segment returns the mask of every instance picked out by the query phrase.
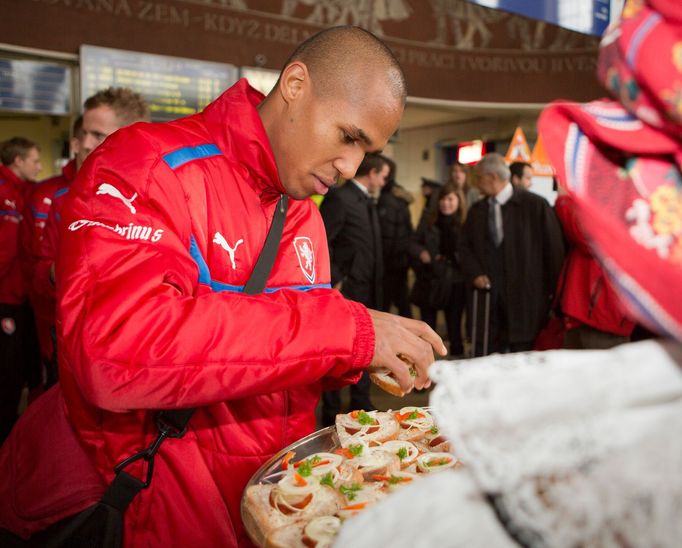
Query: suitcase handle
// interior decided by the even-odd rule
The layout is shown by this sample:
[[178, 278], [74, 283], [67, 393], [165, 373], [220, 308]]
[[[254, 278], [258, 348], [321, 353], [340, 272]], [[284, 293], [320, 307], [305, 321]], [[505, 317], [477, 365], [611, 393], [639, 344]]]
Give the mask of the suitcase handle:
[[472, 310], [472, 337], [471, 358], [476, 357], [476, 343], [478, 327], [478, 298], [479, 292], [485, 292], [484, 312], [483, 352], [482, 357], [488, 354], [489, 335], [490, 303], [491, 286], [488, 285], [483, 288], [474, 287]]

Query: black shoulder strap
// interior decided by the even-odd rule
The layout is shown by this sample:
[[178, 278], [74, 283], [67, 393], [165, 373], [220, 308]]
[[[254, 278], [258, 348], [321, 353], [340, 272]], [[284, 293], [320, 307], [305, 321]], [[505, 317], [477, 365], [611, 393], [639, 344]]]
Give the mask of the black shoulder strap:
[[[164, 410], [156, 413], [155, 418], [159, 434], [155, 441], [147, 448], [127, 458], [115, 467], [116, 476], [100, 501], [123, 512], [141, 490], [149, 486], [151, 482], [153, 469], [154, 457], [164, 440], [168, 438], [181, 438], [185, 433], [186, 427], [194, 412], [195, 408], [183, 409]], [[288, 198], [287, 194], [282, 194], [276, 206], [272, 223], [264, 244], [250, 277], [244, 289], [244, 293], [251, 295], [262, 293], [268, 279], [278, 251], [288, 206]], [[146, 481], [141, 480], [127, 473], [124, 469], [130, 464], [141, 459], [145, 460], [147, 466]]]
[[282, 194], [276, 206], [272, 223], [264, 244], [252, 273], [244, 289], [244, 293], [250, 295], [261, 293], [264, 289], [276, 257], [280, 242], [288, 206], [288, 195]]

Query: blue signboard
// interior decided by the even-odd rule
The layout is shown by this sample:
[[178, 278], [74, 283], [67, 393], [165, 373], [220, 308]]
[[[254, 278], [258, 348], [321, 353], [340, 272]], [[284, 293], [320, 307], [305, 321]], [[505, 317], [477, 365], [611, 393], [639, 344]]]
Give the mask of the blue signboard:
[[153, 121], [167, 121], [198, 112], [238, 80], [238, 69], [233, 65], [160, 55], [140, 53], [92, 46], [80, 46], [81, 98], [84, 100], [99, 90], [112, 86], [117, 87], [129, 87], [143, 96], [150, 107]]
[[71, 84], [71, 68], [67, 65], [61, 65], [56, 63], [0, 58], [0, 111], [12, 111], [41, 114], [66, 115], [70, 114]]
[[601, 36], [611, 21], [619, 17], [624, 0], [469, 0], [480, 5], [515, 13], [538, 20], [543, 20], [561, 27], [583, 33]]

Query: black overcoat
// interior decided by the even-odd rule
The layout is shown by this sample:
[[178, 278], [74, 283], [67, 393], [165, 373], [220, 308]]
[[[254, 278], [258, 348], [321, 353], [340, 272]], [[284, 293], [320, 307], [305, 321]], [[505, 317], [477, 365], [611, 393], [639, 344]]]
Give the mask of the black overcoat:
[[470, 288], [476, 276], [485, 275], [492, 279], [495, 271], [499, 270], [493, 262], [503, 255], [504, 287], [493, 287], [493, 296], [496, 291], [503, 292], [509, 332], [509, 343], [534, 341], [538, 332], [546, 323], [552, 298], [564, 258], [564, 243], [560, 225], [553, 210], [544, 198], [531, 192], [514, 188], [513, 196], [502, 208], [504, 239], [502, 253], [495, 253], [488, 229], [488, 199], [483, 199], [475, 203], [469, 211], [460, 242], [460, 261], [466, 282]]
[[378, 230], [378, 215], [374, 229], [370, 214], [368, 197], [353, 183], [349, 181], [339, 188], [331, 189], [321, 204], [320, 210], [326, 229], [330, 254], [332, 285], [336, 285], [339, 281], [343, 281], [342, 292], [346, 297], [371, 307], [378, 307], [382, 300], [381, 286], [383, 273], [381, 243], [381, 235], [374, 232]]

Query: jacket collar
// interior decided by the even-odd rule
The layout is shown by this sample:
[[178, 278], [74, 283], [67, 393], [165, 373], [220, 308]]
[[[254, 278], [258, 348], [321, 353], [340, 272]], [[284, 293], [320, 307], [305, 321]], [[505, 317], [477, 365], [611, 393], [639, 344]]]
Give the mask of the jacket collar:
[[27, 187], [30, 183], [19, 178], [9, 167], [0, 164], [0, 181], [7, 183], [19, 190], [22, 190]]
[[286, 192], [280, 180], [270, 143], [256, 107], [262, 102], [264, 96], [249, 85], [247, 79], [241, 79], [218, 98], [204, 109], [203, 114], [206, 126], [216, 144], [227, 158], [238, 163], [248, 174], [247, 181], [261, 197], [277, 195]]
[[74, 180], [77, 172], [76, 165], [76, 160], [72, 158], [62, 169], [62, 174], [66, 181], [70, 183]]

